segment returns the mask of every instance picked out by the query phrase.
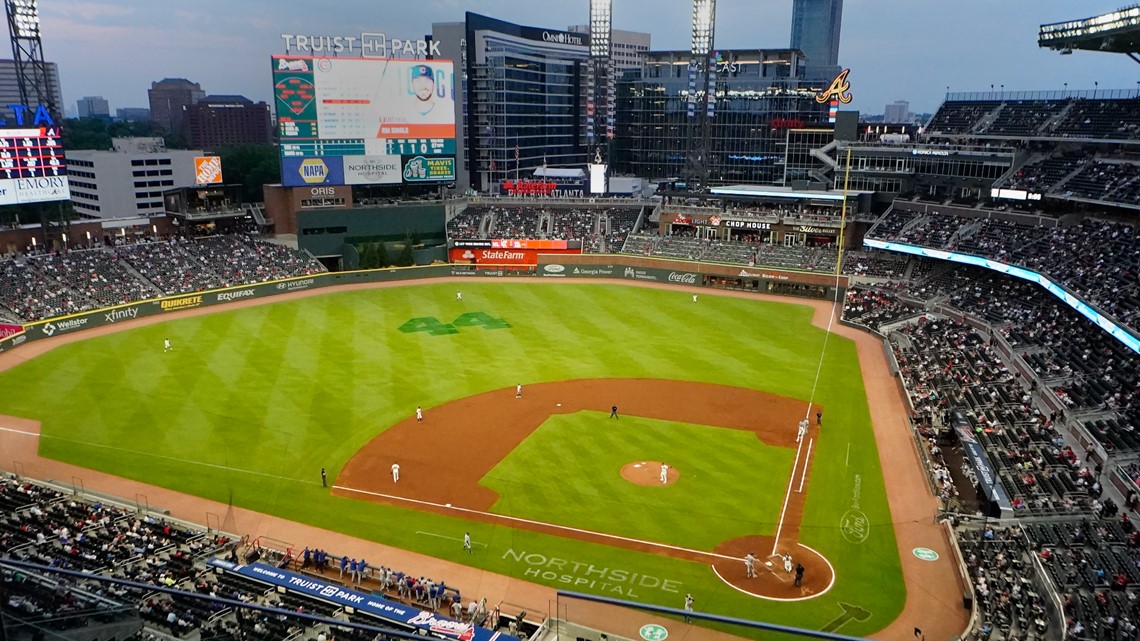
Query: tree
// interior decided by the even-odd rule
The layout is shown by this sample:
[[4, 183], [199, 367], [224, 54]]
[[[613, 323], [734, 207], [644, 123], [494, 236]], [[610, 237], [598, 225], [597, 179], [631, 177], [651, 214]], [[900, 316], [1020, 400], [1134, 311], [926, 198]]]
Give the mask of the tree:
[[186, 149], [187, 145], [184, 136], [163, 131], [153, 122], [118, 122], [97, 118], [69, 119], [64, 121], [61, 132], [61, 141], [65, 150], [110, 150], [112, 146], [112, 138], [129, 137], [162, 137], [168, 149]]
[[281, 182], [279, 158], [274, 148], [266, 145], [254, 144], [245, 144], [223, 148], [219, 153], [222, 160], [223, 179], [226, 184], [241, 184], [243, 202], [263, 202], [263, 185]]
[[398, 258], [395, 265], [402, 267], [411, 266], [414, 264], [413, 250], [410, 242], [405, 242], [401, 250]]
[[390, 266], [391, 262], [388, 255], [386, 246], [384, 242], [381, 242], [376, 245], [375, 255], [376, 261], [376, 267], [379, 268]]
[[359, 259], [358, 268], [361, 269], [370, 269], [374, 268], [374, 252], [370, 243], [364, 243], [364, 244], [357, 246]]

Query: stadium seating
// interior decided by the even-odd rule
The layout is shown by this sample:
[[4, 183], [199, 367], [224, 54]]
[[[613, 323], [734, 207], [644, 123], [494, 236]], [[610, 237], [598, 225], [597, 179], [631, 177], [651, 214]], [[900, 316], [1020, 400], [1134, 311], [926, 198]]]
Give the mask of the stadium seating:
[[0, 261], [0, 313], [5, 309], [21, 320], [27, 322], [168, 295], [324, 272], [324, 267], [309, 255], [280, 245], [237, 236], [212, 236], [200, 239], [127, 245], [55, 254], [44, 254]]
[[1073, 98], [1057, 100], [1011, 100], [945, 101], [926, 127], [928, 134], [954, 136], [977, 136], [1044, 137], [1133, 140], [1140, 138], [1140, 99], [1100, 99]]

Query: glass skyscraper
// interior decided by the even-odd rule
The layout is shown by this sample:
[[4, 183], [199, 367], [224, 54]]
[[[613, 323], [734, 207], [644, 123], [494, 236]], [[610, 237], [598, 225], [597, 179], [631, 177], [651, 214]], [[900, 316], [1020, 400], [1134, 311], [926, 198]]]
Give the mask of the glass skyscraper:
[[791, 33], [791, 48], [801, 50], [807, 57], [805, 72], [807, 79], [832, 79], [839, 71], [838, 61], [842, 16], [843, 0], [794, 0]]

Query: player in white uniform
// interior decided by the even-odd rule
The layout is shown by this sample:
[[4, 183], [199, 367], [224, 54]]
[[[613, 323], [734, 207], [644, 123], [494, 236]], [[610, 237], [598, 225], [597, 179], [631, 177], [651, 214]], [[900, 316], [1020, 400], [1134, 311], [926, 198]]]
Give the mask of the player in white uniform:
[[394, 483], [398, 482], [399, 478], [399, 473], [400, 467], [398, 463], [392, 463], [391, 470]]
[[417, 405], [416, 412], [416, 418], [417, 422], [423, 422], [423, 416], [422, 407], [418, 406]]
[[782, 557], [783, 558], [785, 571], [790, 574], [793, 570], [792, 557], [790, 554]]
[[805, 419], [799, 423], [797, 433], [796, 441], [797, 443], [801, 442], [806, 433], [807, 429], [807, 420]]
[[463, 546], [464, 550], [469, 553], [473, 553], [472, 549], [472, 545], [471, 538], [469, 532], [464, 534]]
[[164, 339], [164, 352], [169, 352], [172, 348], [171, 343], [169, 339]]
[[462, 301], [462, 294], [461, 292], [457, 292], [456, 295], [456, 300], [458, 301]]
[[522, 396], [522, 386], [523, 385], [519, 384], [516, 387], [516, 398], [521, 398]]
[[697, 301], [698, 303], [698, 296], [697, 294], [693, 294], [692, 298], [692, 302], [696, 303]]
[[666, 463], [662, 463], [661, 465], [659, 478], [661, 483], [664, 484], [668, 482], [668, 471], [669, 467]]
[[744, 559], [746, 568], [746, 577], [753, 578], [756, 576], [755, 569], [755, 564], [756, 558], [753, 553], [749, 552]]

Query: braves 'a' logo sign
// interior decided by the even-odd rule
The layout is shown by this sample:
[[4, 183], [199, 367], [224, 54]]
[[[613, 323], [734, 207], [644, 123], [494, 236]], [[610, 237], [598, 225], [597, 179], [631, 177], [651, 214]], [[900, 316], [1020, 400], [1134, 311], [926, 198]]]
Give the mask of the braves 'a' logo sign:
[[843, 104], [849, 104], [852, 100], [852, 96], [850, 92], [850, 84], [848, 80], [850, 69], [843, 69], [835, 78], [827, 89], [816, 95], [815, 99], [817, 103], [824, 104], [834, 99]]

